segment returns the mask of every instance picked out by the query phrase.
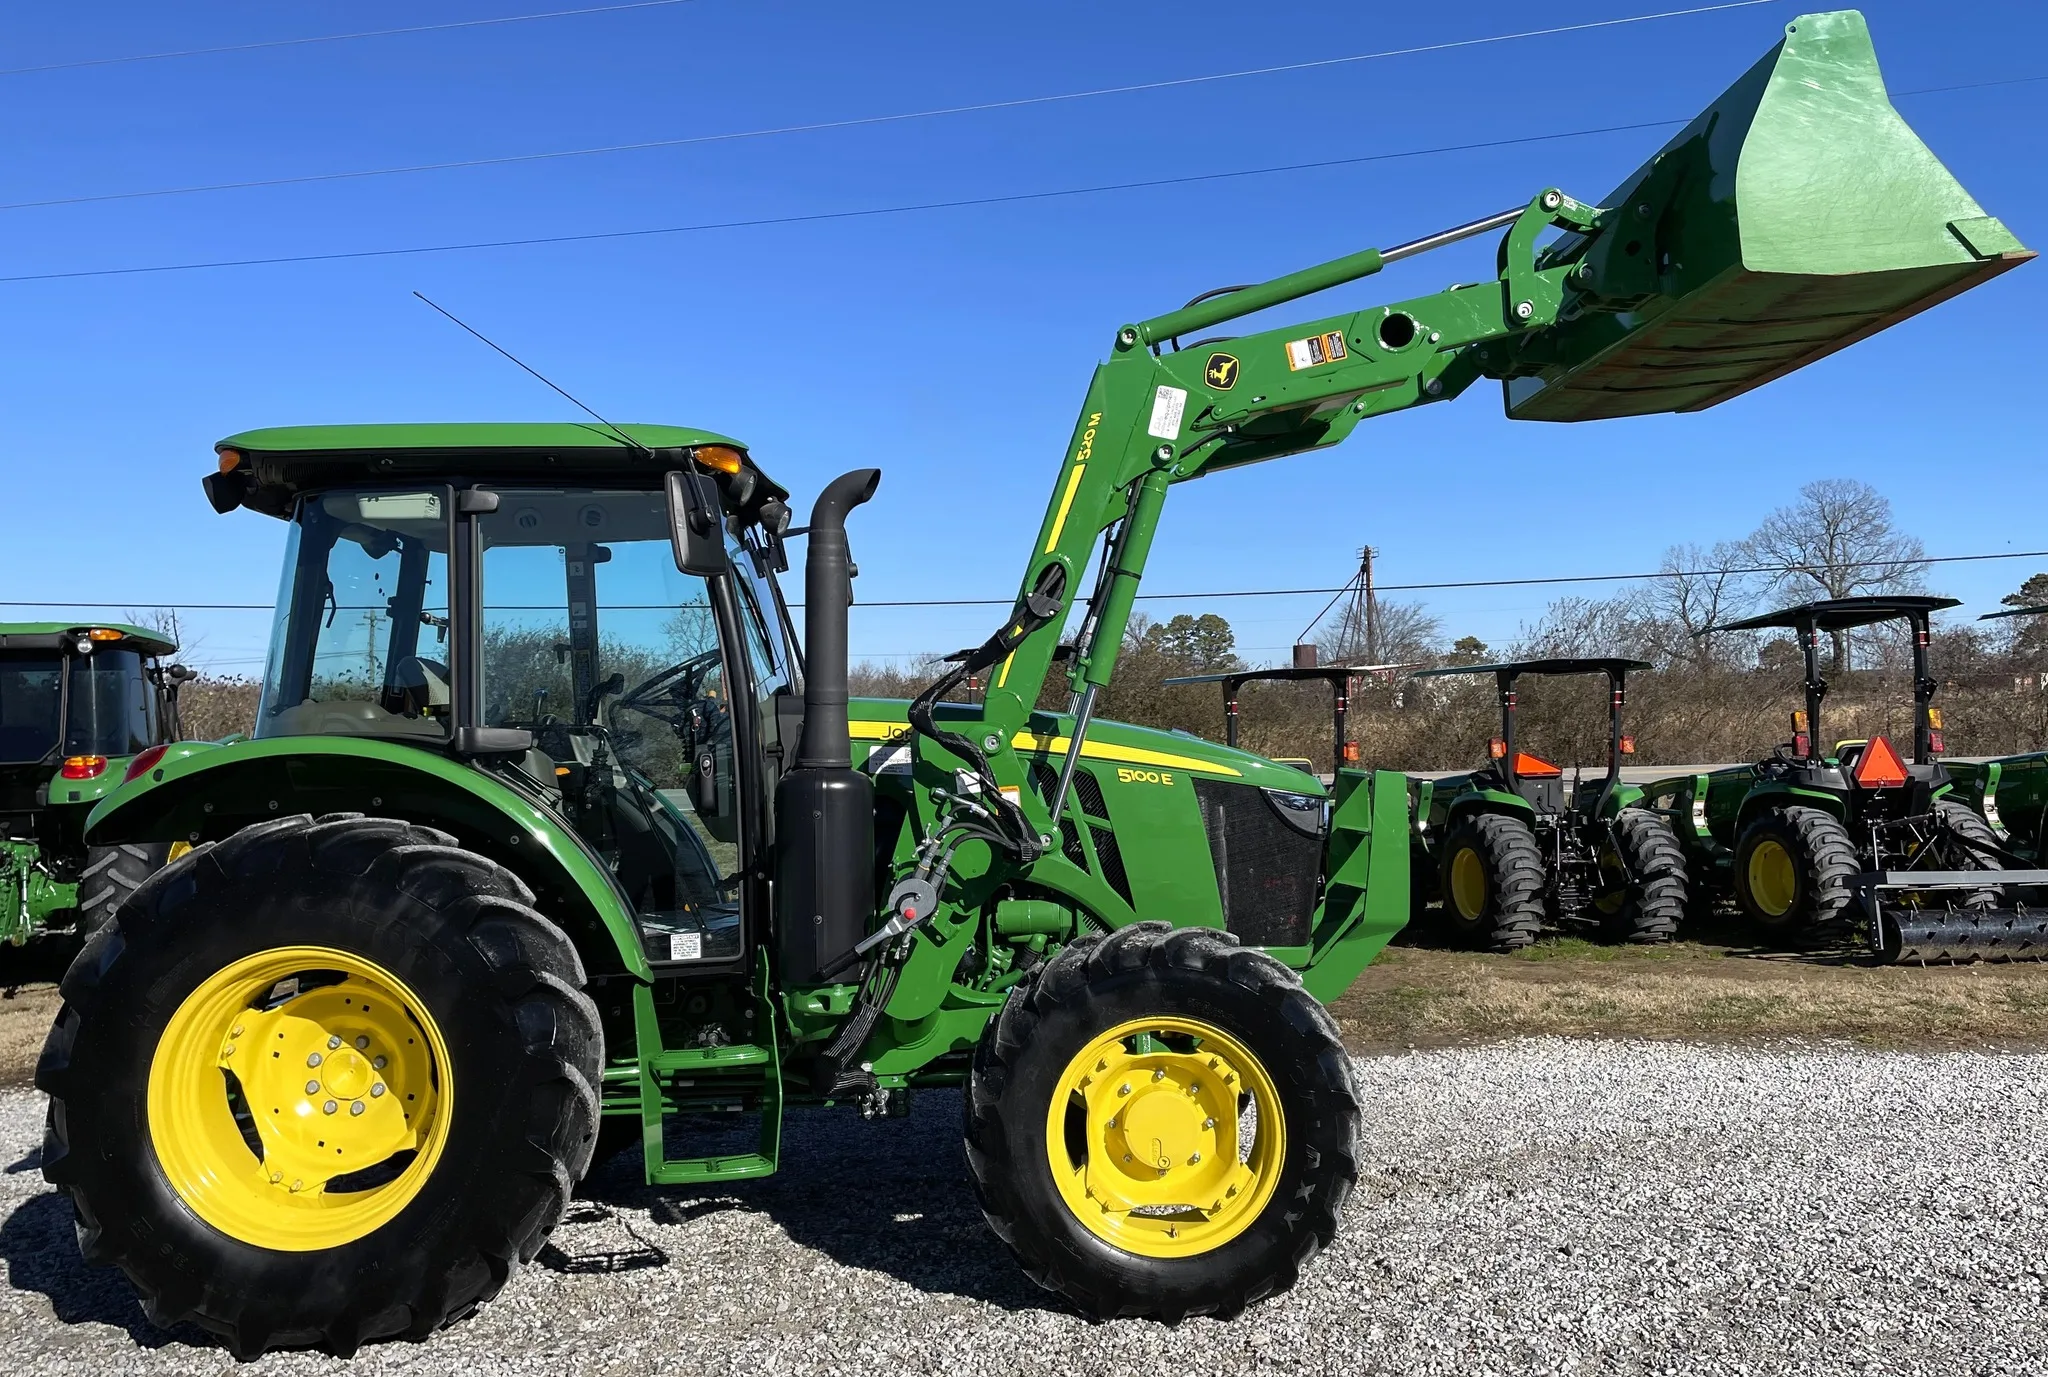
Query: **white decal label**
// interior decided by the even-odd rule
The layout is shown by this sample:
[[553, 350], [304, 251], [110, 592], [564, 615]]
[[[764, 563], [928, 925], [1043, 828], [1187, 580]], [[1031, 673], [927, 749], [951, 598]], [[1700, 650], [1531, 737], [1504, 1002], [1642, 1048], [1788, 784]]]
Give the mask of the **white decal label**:
[[1286, 346], [1290, 370], [1295, 371], [1345, 359], [1347, 352], [1341, 332], [1332, 332], [1289, 342]]
[[702, 934], [693, 933], [670, 933], [669, 938], [669, 961], [694, 961], [702, 958]]
[[1156, 388], [1148, 431], [1151, 436], [1167, 440], [1178, 440], [1187, 396], [1185, 389], [1162, 385]]

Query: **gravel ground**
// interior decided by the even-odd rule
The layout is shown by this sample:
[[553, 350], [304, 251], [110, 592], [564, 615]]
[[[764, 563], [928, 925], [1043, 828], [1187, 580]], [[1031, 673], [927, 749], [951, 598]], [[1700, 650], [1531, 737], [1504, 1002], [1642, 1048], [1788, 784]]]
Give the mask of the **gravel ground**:
[[[1325, 1373], [2004, 1373], [2048, 1370], [2048, 1211], [2042, 1193], [2048, 1055], [1910, 1054], [1790, 1047], [1770, 1050], [1569, 1041], [1531, 1041], [1362, 1060], [1370, 1161], [1344, 1232], [1292, 1293], [1229, 1324], [1087, 1323], [1018, 1275], [979, 1219], [964, 1180], [952, 1096], [928, 1095], [908, 1121], [868, 1124], [844, 1115], [794, 1115], [782, 1176], [717, 1195], [648, 1191], [618, 1162], [592, 1182], [549, 1248], [476, 1318], [421, 1345], [381, 1344], [354, 1360], [359, 1372], [740, 1373], [1236, 1373], [1252, 1369]], [[0, 1093], [0, 1344], [9, 1374], [222, 1372], [236, 1366], [201, 1334], [153, 1330], [120, 1277], [82, 1267], [65, 1207], [35, 1171], [41, 1103], [20, 1090]], [[320, 1355], [288, 1353], [247, 1366], [251, 1374], [340, 1368]]]

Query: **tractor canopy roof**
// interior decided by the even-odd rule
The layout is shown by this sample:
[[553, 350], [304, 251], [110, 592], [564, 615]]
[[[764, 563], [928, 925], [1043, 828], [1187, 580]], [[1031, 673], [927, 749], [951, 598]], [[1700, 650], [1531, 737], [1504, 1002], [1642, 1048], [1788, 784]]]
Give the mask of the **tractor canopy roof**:
[[1711, 627], [1694, 634], [1757, 629], [1798, 629], [1811, 625], [1821, 631], [1831, 632], [1927, 614], [1961, 605], [1959, 599], [1922, 595], [1873, 595], [1810, 602]]
[[1159, 682], [1165, 686], [1258, 681], [1334, 681], [1410, 667], [1402, 664], [1374, 664], [1370, 665], [1322, 665], [1310, 667], [1284, 667], [1261, 669], [1251, 669], [1167, 678]]
[[2048, 614], [2048, 603], [2043, 605], [2023, 606], [1980, 615], [1979, 620], [1987, 620], [2037, 614]]
[[[684, 467], [700, 450], [724, 452], [702, 456], [705, 464], [728, 476], [721, 481], [738, 507], [788, 495], [755, 467], [741, 442], [716, 432], [682, 427], [634, 424], [613, 429], [583, 422], [490, 422], [300, 426], [257, 429], [229, 436], [216, 444], [222, 474], [233, 480], [240, 504], [273, 516], [286, 516], [301, 491], [354, 483], [408, 481], [541, 482], [579, 486], [658, 487], [666, 470]], [[747, 488], [743, 494], [730, 491], [736, 483]]]
[[1638, 659], [1613, 657], [1558, 657], [1469, 665], [1450, 666], [1419, 671], [1410, 677], [1436, 677], [1452, 675], [1507, 674], [1511, 677], [1527, 674], [1550, 675], [1617, 674], [1654, 668], [1650, 662]]
[[0, 651], [69, 649], [83, 635], [97, 643], [135, 650], [146, 657], [174, 654], [178, 648], [174, 642], [157, 632], [130, 624], [103, 621], [82, 624], [74, 622], [0, 622]]

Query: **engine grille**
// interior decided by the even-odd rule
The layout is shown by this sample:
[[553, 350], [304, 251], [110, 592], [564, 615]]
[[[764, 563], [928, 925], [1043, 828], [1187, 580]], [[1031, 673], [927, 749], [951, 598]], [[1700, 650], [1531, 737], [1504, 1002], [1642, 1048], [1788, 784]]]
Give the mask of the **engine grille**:
[[1280, 814], [1281, 806], [1256, 787], [1199, 779], [1194, 783], [1218, 880], [1226, 928], [1249, 946], [1300, 946], [1309, 943], [1314, 910], [1319, 897], [1322, 842], [1320, 808], [1307, 827]]

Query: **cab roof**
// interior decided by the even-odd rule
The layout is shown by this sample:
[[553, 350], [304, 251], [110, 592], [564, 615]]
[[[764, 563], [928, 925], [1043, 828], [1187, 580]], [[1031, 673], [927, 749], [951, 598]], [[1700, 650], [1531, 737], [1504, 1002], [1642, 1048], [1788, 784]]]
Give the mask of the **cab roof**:
[[117, 632], [120, 640], [104, 643], [135, 650], [146, 656], [161, 656], [176, 653], [177, 647], [175, 643], [157, 632], [130, 624], [106, 621], [86, 622], [0, 622], [0, 650], [53, 649], [68, 647], [83, 633], [96, 630]]
[[741, 441], [713, 431], [674, 426], [633, 424], [613, 428], [585, 422], [475, 422], [326, 425], [275, 427], [239, 432], [216, 443], [215, 449], [241, 478], [237, 483], [241, 505], [275, 516], [286, 516], [301, 491], [350, 483], [406, 481], [532, 481], [657, 487], [662, 473], [685, 465], [696, 448], [715, 445], [738, 451], [755, 481], [750, 500], [788, 496], [755, 468]]
[[1987, 620], [2048, 613], [2048, 604], [2041, 605], [2022, 606], [1980, 615], [1979, 620]]
[[1927, 614], [1961, 605], [1960, 599], [1923, 595], [1873, 595], [1808, 602], [1708, 628], [1696, 634], [1763, 629], [1798, 629], [1810, 624], [1820, 631], [1832, 632]]
[[1410, 677], [1436, 677], [1465, 674], [1554, 675], [1607, 674], [1649, 670], [1654, 667], [1650, 662], [1638, 659], [1613, 657], [1554, 657], [1471, 665], [1450, 666], [1419, 671]]

